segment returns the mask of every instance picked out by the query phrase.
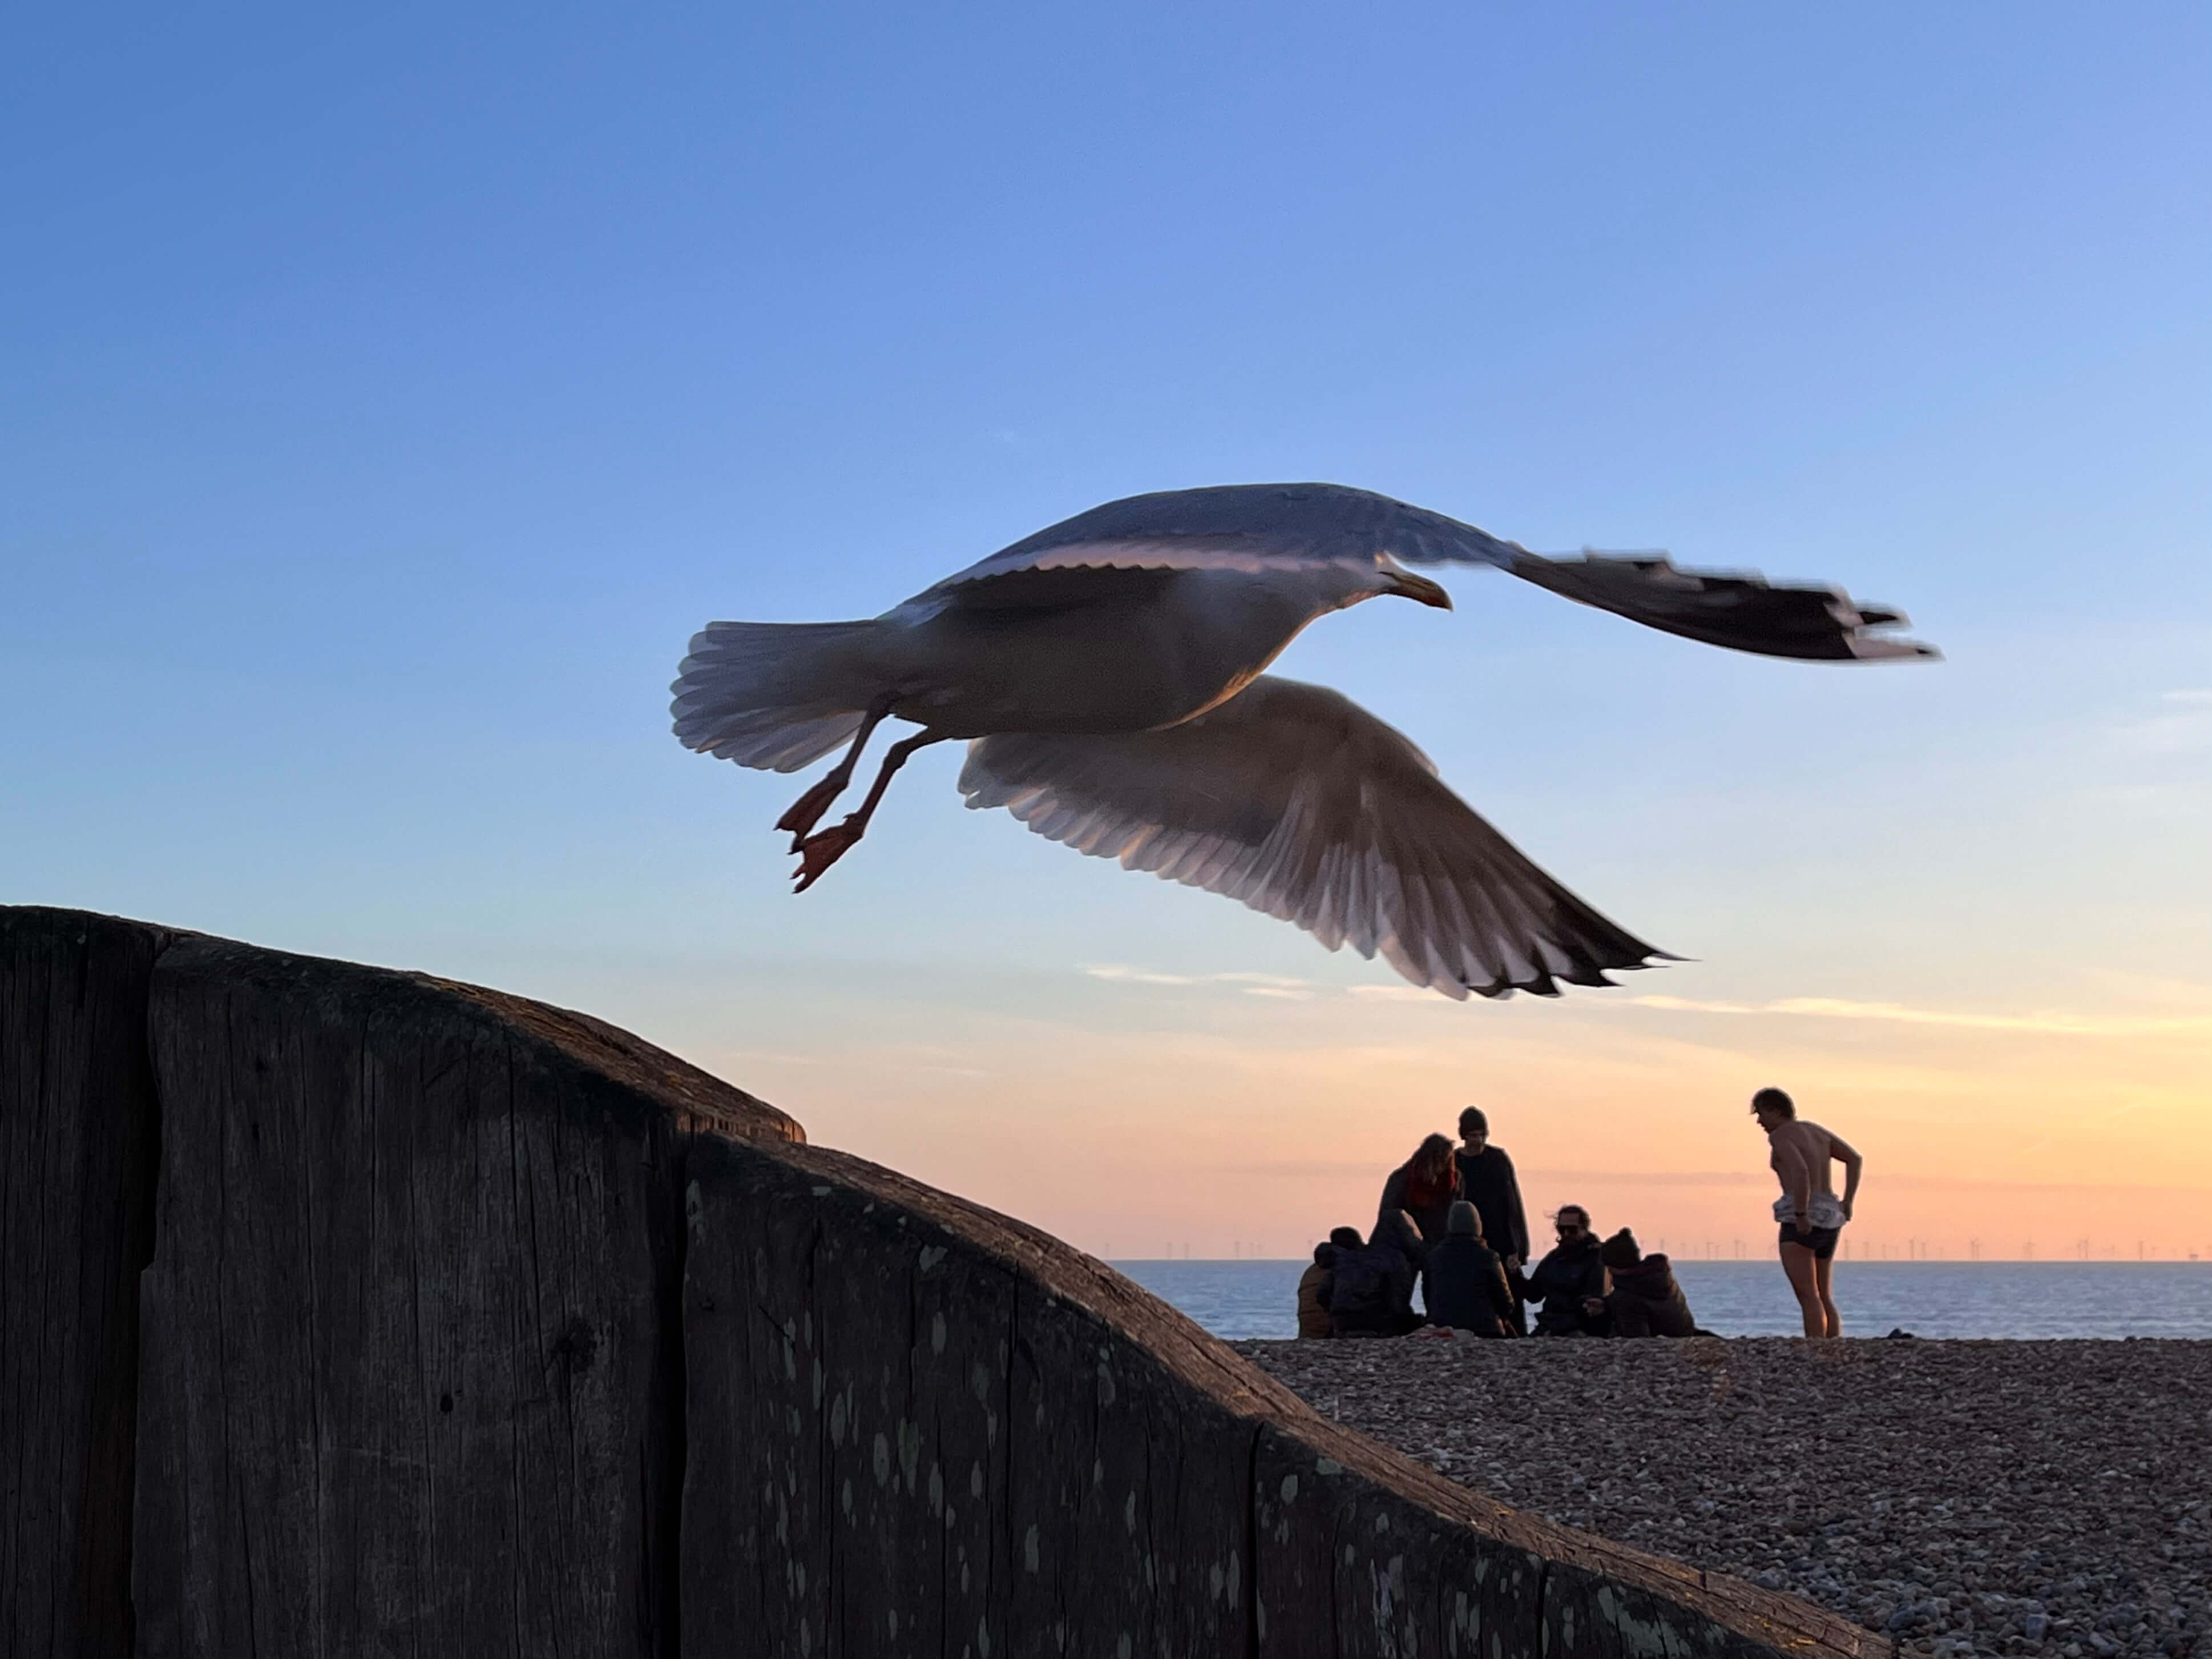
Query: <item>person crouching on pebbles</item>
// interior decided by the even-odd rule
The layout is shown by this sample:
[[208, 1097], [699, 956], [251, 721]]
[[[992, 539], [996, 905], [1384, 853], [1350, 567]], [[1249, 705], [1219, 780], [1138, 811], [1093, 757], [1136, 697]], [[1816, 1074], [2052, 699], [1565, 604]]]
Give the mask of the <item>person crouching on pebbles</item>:
[[[1778, 1088], [1767, 1087], [1753, 1095], [1751, 1110], [1771, 1146], [1771, 1163], [1783, 1189], [1772, 1209], [1779, 1225], [1779, 1254], [1785, 1273], [1801, 1306], [1807, 1338], [1839, 1338], [1843, 1326], [1831, 1291], [1832, 1261], [1841, 1228], [1850, 1220], [1863, 1170], [1863, 1158], [1842, 1139], [1816, 1123], [1797, 1119], [1792, 1097]], [[1839, 1200], [1832, 1191], [1830, 1162], [1841, 1161], [1846, 1168], [1845, 1188]]]
[[1433, 1327], [1464, 1332], [1483, 1338], [1520, 1337], [1516, 1306], [1504, 1265], [1486, 1243], [1480, 1213], [1474, 1204], [1462, 1199], [1449, 1206], [1447, 1237], [1429, 1251], [1422, 1281], [1429, 1322]]
[[1610, 1333], [1610, 1320], [1603, 1299], [1611, 1289], [1608, 1273], [1601, 1259], [1600, 1241], [1592, 1233], [1589, 1212], [1582, 1206], [1571, 1204], [1559, 1208], [1553, 1220], [1559, 1243], [1523, 1279], [1522, 1294], [1525, 1301], [1542, 1303], [1534, 1334], [1547, 1337], [1604, 1337]]
[[1603, 1301], [1612, 1317], [1612, 1335], [1617, 1338], [1688, 1338], [1706, 1334], [1698, 1328], [1685, 1296], [1672, 1273], [1668, 1257], [1663, 1254], [1643, 1255], [1632, 1231], [1623, 1228], [1604, 1241], [1599, 1253], [1610, 1274], [1613, 1287]]

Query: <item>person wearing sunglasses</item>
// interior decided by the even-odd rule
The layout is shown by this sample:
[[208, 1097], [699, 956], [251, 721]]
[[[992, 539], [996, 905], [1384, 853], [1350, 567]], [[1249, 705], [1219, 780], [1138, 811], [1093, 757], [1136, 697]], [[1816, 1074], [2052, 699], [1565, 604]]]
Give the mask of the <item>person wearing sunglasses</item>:
[[1582, 1206], [1571, 1204], [1559, 1208], [1553, 1219], [1558, 1243], [1522, 1280], [1525, 1300], [1541, 1304], [1533, 1334], [1539, 1336], [1607, 1336], [1611, 1328], [1604, 1301], [1610, 1290], [1610, 1275], [1602, 1258], [1601, 1243], [1592, 1231], [1589, 1212]]

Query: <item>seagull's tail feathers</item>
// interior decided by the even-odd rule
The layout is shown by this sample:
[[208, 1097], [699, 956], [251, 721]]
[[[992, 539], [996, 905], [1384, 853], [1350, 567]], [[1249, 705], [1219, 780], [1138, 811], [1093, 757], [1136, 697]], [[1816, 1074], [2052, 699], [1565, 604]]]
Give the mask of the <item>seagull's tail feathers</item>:
[[814, 624], [713, 623], [695, 636], [672, 687], [674, 733], [687, 748], [751, 768], [788, 773], [804, 768], [852, 738], [878, 689], [867, 669], [868, 647], [880, 624], [865, 621]]
[[1820, 585], [1774, 586], [1755, 573], [1687, 570], [1675, 567], [1663, 554], [1586, 555], [1577, 558], [1550, 558], [1516, 550], [1508, 567], [1511, 573], [1563, 597], [1629, 618], [1646, 626], [1712, 645], [1767, 656], [1820, 660], [1923, 659], [1941, 655], [1933, 647], [1887, 632], [1908, 623], [1902, 612], [1856, 602], [1840, 589]]

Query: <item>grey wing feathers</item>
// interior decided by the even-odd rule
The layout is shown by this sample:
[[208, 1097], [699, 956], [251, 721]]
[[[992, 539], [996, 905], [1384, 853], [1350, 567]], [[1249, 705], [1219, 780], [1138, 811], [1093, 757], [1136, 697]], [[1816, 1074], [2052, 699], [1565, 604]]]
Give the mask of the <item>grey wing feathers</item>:
[[1399, 733], [1334, 691], [1263, 676], [1224, 705], [1175, 727], [1126, 737], [992, 736], [974, 743], [959, 784], [971, 807], [1006, 806], [1036, 832], [1089, 854], [1225, 895], [1306, 929], [1333, 951], [1346, 942], [1365, 957], [1380, 954], [1409, 981], [1455, 997], [1503, 995], [1516, 988], [1555, 996], [1559, 982], [1609, 985], [1605, 970], [1639, 968], [1662, 954], [1612, 924], [1546, 875], [1443, 786], [1421, 753]]
[[1477, 562], [1507, 568], [1522, 550], [1470, 526], [1373, 492], [1326, 483], [1215, 486], [1132, 496], [1103, 504], [1024, 538], [940, 582], [933, 592], [1024, 570], [1094, 568], [1230, 568], [1254, 574], [1334, 562], [1373, 567], [1378, 553], [1418, 563]]

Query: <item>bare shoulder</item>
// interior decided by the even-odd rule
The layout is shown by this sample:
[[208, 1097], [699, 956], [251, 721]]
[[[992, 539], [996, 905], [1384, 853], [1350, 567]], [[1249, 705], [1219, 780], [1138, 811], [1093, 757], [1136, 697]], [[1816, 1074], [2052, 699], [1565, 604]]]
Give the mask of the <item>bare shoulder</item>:
[[1842, 1138], [1823, 1126], [1810, 1121], [1801, 1121], [1798, 1127], [1803, 1131], [1803, 1139], [1808, 1147], [1840, 1156], [1850, 1150]]

